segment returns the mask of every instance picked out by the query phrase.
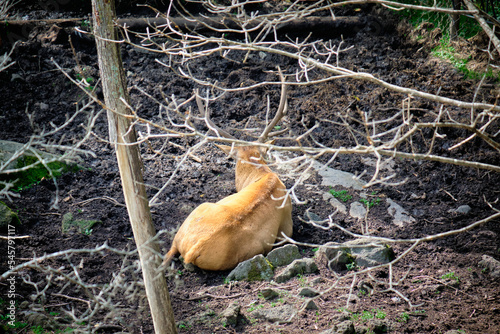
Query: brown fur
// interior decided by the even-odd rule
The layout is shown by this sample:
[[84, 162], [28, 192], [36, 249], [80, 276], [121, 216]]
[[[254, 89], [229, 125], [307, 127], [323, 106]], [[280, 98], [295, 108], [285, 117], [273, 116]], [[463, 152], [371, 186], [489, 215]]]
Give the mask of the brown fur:
[[[275, 173], [266, 165], [258, 147], [235, 147], [233, 153], [237, 160], [235, 183], [238, 192], [223, 199], [216, 203], [204, 203], [197, 207], [187, 218], [181, 226], [174, 239], [170, 250], [165, 257], [164, 264], [169, 264], [175, 255], [180, 253], [186, 263], [191, 263], [205, 270], [225, 270], [234, 268], [239, 262], [246, 260], [258, 254], [264, 254], [270, 251], [273, 244], [282, 232], [289, 237], [292, 235], [291, 201], [288, 196], [284, 208], [279, 208], [283, 201], [283, 197], [286, 193], [286, 188]], [[230, 155], [231, 147], [223, 145], [217, 146]]]

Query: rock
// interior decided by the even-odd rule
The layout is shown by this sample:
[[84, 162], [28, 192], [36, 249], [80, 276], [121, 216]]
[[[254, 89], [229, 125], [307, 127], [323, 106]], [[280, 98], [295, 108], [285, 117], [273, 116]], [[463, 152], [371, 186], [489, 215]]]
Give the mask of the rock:
[[41, 102], [40, 104], [39, 102], [39, 107], [41, 111], [47, 111], [49, 109], [49, 105], [45, 103]]
[[366, 208], [362, 203], [358, 202], [351, 203], [351, 204], [349, 213], [351, 217], [359, 219], [364, 219], [367, 212]]
[[[393, 249], [389, 246], [375, 243], [369, 239], [356, 239], [351, 241], [345, 242], [343, 245], [349, 248], [351, 253], [355, 258], [356, 264], [361, 267], [370, 267], [386, 263], [392, 261], [395, 257]], [[356, 246], [362, 246], [360, 247], [354, 247]]]
[[464, 334], [465, 332], [461, 330], [451, 330], [444, 332], [444, 334]]
[[238, 325], [237, 324], [237, 320], [240, 313], [241, 306], [236, 302], [235, 302], [231, 304], [220, 314], [221, 322], [224, 324], [228, 324], [234, 326]]
[[268, 288], [260, 291], [261, 296], [266, 300], [269, 300], [275, 298], [279, 296], [279, 292], [273, 289]]
[[344, 270], [348, 264], [355, 262], [359, 267], [372, 267], [381, 264], [391, 262], [394, 258], [394, 253], [391, 247], [375, 243], [369, 239], [357, 239], [340, 244], [334, 242], [330, 242], [320, 247], [314, 256], [321, 262], [326, 264], [332, 270]]
[[70, 233], [73, 231], [77, 231], [83, 234], [88, 235], [92, 234], [93, 226], [98, 223], [102, 222], [98, 220], [80, 220], [74, 219], [72, 213], [68, 212], [63, 217], [61, 228], [61, 231], [63, 234]]
[[304, 308], [308, 310], [318, 310], [319, 308], [314, 301], [315, 300], [310, 299], [305, 302]]
[[355, 178], [354, 174], [334, 169], [326, 166], [320, 163], [315, 161], [312, 166], [317, 170], [319, 175], [322, 177], [322, 181], [321, 185], [334, 187], [337, 186], [341, 186], [345, 188], [351, 188], [355, 190], [363, 190], [363, 186], [365, 183], [360, 180]]
[[389, 214], [394, 218], [393, 223], [399, 227], [403, 227], [405, 224], [415, 222], [415, 219], [408, 214], [401, 206], [389, 198], [386, 199], [389, 205], [388, 210], [387, 208]]
[[24, 314], [26, 314], [26, 322], [30, 324], [31, 326], [36, 327], [43, 327], [43, 328], [48, 330], [52, 330], [56, 329], [57, 326], [54, 321], [53, 321], [46, 315], [42, 313], [32, 311], [28, 311]]
[[9, 225], [19, 225], [20, 221], [17, 214], [8, 207], [4, 202], [0, 201], [0, 230], [8, 230], [15, 234], [15, 230], [9, 229]]
[[370, 333], [378, 334], [382, 334], [389, 333], [390, 331], [390, 324], [387, 320], [375, 319], [370, 319], [367, 324], [369, 332]]
[[365, 334], [369, 333], [369, 330], [367, 326], [356, 326], [356, 334]]
[[316, 286], [324, 282], [324, 281], [321, 277], [317, 277], [313, 279], [310, 283], [312, 286]]
[[500, 261], [497, 260], [492, 257], [487, 255], [483, 255], [481, 260], [478, 265], [483, 268], [487, 268], [489, 271], [491, 276], [496, 278], [500, 276]]
[[[44, 178], [50, 178], [50, 174], [44, 165], [40, 163], [40, 156], [47, 166], [52, 171], [52, 175], [56, 177], [67, 171], [75, 171], [79, 169], [77, 164], [69, 160], [69, 155], [64, 159], [60, 156], [46, 152], [40, 151], [32, 147], [29, 147], [24, 144], [8, 141], [0, 140], [0, 165], [4, 165], [2, 171], [2, 180], [7, 182], [6, 190], [12, 187], [19, 189], [25, 188], [30, 186]], [[83, 161], [79, 156], [71, 157], [76, 161]], [[17, 172], [11, 172], [21, 168], [28, 168]]]
[[319, 295], [320, 293], [316, 290], [312, 288], [307, 287], [302, 289], [301, 289], [299, 293], [299, 296], [310, 297], [314, 297]]
[[263, 319], [270, 322], [283, 322], [287, 321], [294, 316], [298, 312], [295, 308], [289, 305], [284, 305], [282, 306], [276, 307], [268, 309], [260, 309], [252, 312], [252, 316], [256, 318]]
[[321, 334], [355, 334], [355, 330], [353, 322], [349, 320], [346, 320], [335, 325], [331, 328], [327, 330], [320, 333]]
[[299, 274], [304, 274], [317, 272], [318, 268], [316, 264], [313, 259], [307, 258], [305, 259], [299, 259], [294, 261], [289, 265], [279, 274], [275, 277], [275, 281], [279, 283], [285, 282], [293, 277], [297, 276]]
[[325, 265], [331, 270], [336, 271], [345, 270], [347, 264], [355, 263], [355, 259], [352, 255], [350, 249], [341, 244], [333, 242], [329, 242], [319, 247], [315, 254], [315, 258], [319, 261]]
[[332, 206], [339, 212], [343, 214], [347, 214], [347, 210], [346, 206], [334, 197], [331, 193], [327, 192], [323, 194], [323, 198], [325, 201], [329, 201]]
[[343, 322], [350, 319], [352, 315], [351, 313], [345, 310], [343, 310], [338, 314], [334, 314], [331, 316], [331, 320], [338, 323]]
[[[17, 155], [19, 152], [23, 152], [20, 156], [9, 163], [4, 169], [4, 171], [15, 169], [18, 164], [19, 159], [26, 157], [37, 157], [32, 151], [34, 151], [40, 156], [44, 159], [53, 160], [58, 156], [47, 152], [40, 151], [33, 148], [27, 149], [25, 148], [25, 144], [10, 141], [0, 140], [0, 165], [10, 160], [13, 155]], [[79, 162], [84, 161], [80, 157], [76, 156], [72, 158]], [[63, 162], [70, 164], [75, 162], [68, 159]]]
[[293, 262], [294, 260], [302, 258], [300, 254], [297, 246], [292, 244], [287, 245], [274, 249], [265, 257], [272, 265], [274, 267], [286, 266]]
[[[305, 216], [307, 216], [308, 219], [314, 222], [320, 222], [322, 221], [321, 217], [316, 214], [315, 213], [310, 211], [306, 211]], [[332, 196], [331, 193], [330, 195]]]
[[471, 210], [471, 207], [468, 205], [462, 205], [455, 209], [454, 209], [447, 211], [450, 213], [464, 214], [468, 214]]
[[272, 265], [263, 255], [259, 254], [248, 260], [239, 263], [237, 267], [231, 271], [227, 277], [227, 280], [243, 280], [252, 281], [271, 280], [274, 274]]

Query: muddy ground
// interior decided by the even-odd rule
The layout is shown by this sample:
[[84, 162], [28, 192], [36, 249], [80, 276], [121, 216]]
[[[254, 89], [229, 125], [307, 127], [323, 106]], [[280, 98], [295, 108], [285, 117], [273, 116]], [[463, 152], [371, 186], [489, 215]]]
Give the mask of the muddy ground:
[[[349, 311], [359, 315], [364, 311], [381, 310], [391, 333], [442, 333], [454, 329], [469, 333], [500, 333], [500, 282], [477, 264], [485, 254], [500, 259], [500, 227], [498, 219], [464, 233], [421, 244], [394, 267], [394, 280], [406, 277], [395, 289], [417, 307], [413, 308], [396, 292], [365, 293], [355, 282]], [[133, 236], [123, 200], [117, 165], [113, 151], [107, 143], [107, 122], [104, 112], [98, 119], [91, 136], [82, 147], [95, 153], [95, 157], [82, 155], [84, 170], [63, 175], [57, 182], [58, 192], [52, 181], [46, 180], [22, 192], [8, 204], [18, 212], [22, 223], [16, 230], [17, 236], [30, 236], [16, 241], [17, 263], [42, 255], [68, 249], [93, 248], [106, 242], [110, 247], [126, 250], [134, 248]], [[251, 316], [254, 310], [290, 305], [300, 308], [304, 300], [296, 294], [305, 285], [326, 291], [334, 281], [334, 273], [322, 266], [319, 273], [296, 278], [286, 283], [253, 282], [225, 283], [226, 272], [187, 271], [177, 262], [177, 279], [169, 278], [174, 313], [180, 333], [318, 333], [331, 327], [340, 321], [351, 281], [341, 283], [342, 289], [333, 289], [315, 301], [320, 309], [302, 311], [289, 322], [273, 324]], [[29, 39], [18, 44], [11, 58], [17, 63], [0, 74], [0, 139], [25, 143], [33, 133], [50, 128], [49, 121], [60, 125], [85, 95], [54, 66], [53, 60], [75, 77], [77, 61], [93, 78], [98, 79], [97, 55], [92, 41], [74, 39], [75, 54], [65, 38], [51, 42], [38, 38], [47, 32], [47, 28], [38, 28]], [[408, 180], [398, 187], [379, 186], [373, 189], [380, 198], [389, 197], [404, 207], [416, 220], [400, 228], [388, 220], [384, 202], [370, 210], [368, 221], [372, 234], [397, 238], [414, 238], [464, 227], [494, 213], [485, 201], [494, 201], [499, 197], [500, 174], [488, 171], [432, 162], [395, 159], [397, 180]], [[344, 37], [344, 45], [354, 47], [341, 55], [340, 65], [353, 70], [367, 71], [391, 83], [472, 102], [478, 82], [464, 77], [448, 63], [431, 55], [432, 38], [411, 39], [409, 31], [392, 18], [383, 17], [383, 32], [364, 30]], [[195, 151], [196, 159], [188, 158], [160, 198], [160, 204], [151, 209], [156, 230], [174, 230], [194, 207], [206, 201], [216, 201], [234, 192], [234, 163], [210, 143]], [[320, 119], [338, 120], [338, 113], [349, 109], [378, 112], [383, 117], [400, 108], [406, 96], [388, 91], [369, 83], [351, 80], [337, 80], [312, 86], [290, 88], [289, 113], [285, 122], [292, 134], [300, 134]], [[129, 45], [122, 45], [123, 59], [133, 106], [137, 106], [141, 117], [159, 121], [158, 104], [140, 92], [138, 87], [159, 99], [164, 95], [188, 98], [197, 84], [176, 75], [154, 60], [162, 56], [140, 51]], [[228, 88], [275, 79], [267, 70], [274, 70], [277, 65], [290, 74], [297, 65], [294, 61], [274, 55], [252, 54], [246, 63], [228, 60], [217, 55], [192, 61], [191, 69], [201, 77], [217, 80]], [[20, 276], [27, 276], [41, 288], [47, 284], [47, 271], [27, 269], [20, 273], [17, 286], [18, 320], [26, 323], [28, 313], [43, 304], [44, 314], [52, 316], [74, 309], [77, 314], [84, 313], [89, 295], [74, 286], [61, 290], [61, 283], [54, 278], [44, 300], [35, 294], [34, 286], [21, 282]], [[262, 126], [266, 110], [266, 96], [270, 97], [271, 109], [276, 110], [280, 93], [279, 86], [264, 86], [250, 91], [227, 94], [211, 105], [214, 121], [224, 127], [243, 129], [250, 116], [256, 126]], [[321, 218], [327, 218], [334, 210], [320, 195], [329, 188], [321, 185], [321, 176], [313, 175], [304, 186], [297, 187], [298, 198], [307, 199], [307, 204], [294, 204], [294, 238], [300, 242], [322, 244], [329, 241], [343, 241], [351, 238], [336, 229], [326, 231], [315, 228], [301, 220], [308, 208]], [[112, 252], [98, 254], [73, 256], [70, 260], [56, 259], [41, 263], [65, 272], [74, 264], [84, 283], [105, 287], [118, 272], [129, 283], [140, 274], [130, 268], [120, 270], [124, 257]], [[151, 320], [140, 293], [131, 299], [123, 290], [109, 295], [120, 314], [106, 319], [106, 310], [96, 314], [91, 327], [101, 326], [100, 333], [153, 333]], [[164, 141], [156, 140], [141, 144], [149, 196], [153, 196], [172, 174], [183, 151], [180, 147], [194, 145], [197, 141], [192, 138], [173, 140], [157, 155]], [[446, 130], [446, 139], [437, 141], [433, 153], [500, 165], [499, 155], [477, 137], [449, 153], [446, 149], [471, 135], [464, 130]], [[313, 134], [318, 143], [332, 147], [353, 145], [350, 132], [322, 121]], [[61, 233], [62, 216], [69, 212], [79, 219], [95, 219], [101, 221], [86, 233]], [[366, 167], [361, 156], [341, 155], [330, 166], [359, 175]], [[236, 326], [223, 324], [218, 315], [232, 302], [241, 304], [241, 315]], [[440, 105], [414, 98], [415, 117], [424, 119]], [[64, 131], [67, 138], [81, 136], [85, 115], [81, 115]], [[349, 230], [360, 233], [360, 224], [352, 218], [334, 214], [335, 221]], [[257, 294], [265, 287], [282, 289], [280, 298], [266, 302]], [[489, 103], [495, 102], [490, 88], [497, 84], [488, 81], [475, 97]], [[411, 144], [424, 152], [430, 137], [425, 133]], [[385, 268], [374, 273], [377, 279], [387, 282], [389, 273]], [[465, 214], [449, 213], [461, 205], [470, 205], [471, 211]], [[163, 252], [168, 249], [173, 236], [162, 234]], [[368, 320], [351, 315], [357, 328], [368, 324]], [[468, 111], [449, 107], [450, 113], [462, 118]], [[378, 15], [366, 7], [355, 15]], [[311, 248], [299, 247], [304, 256], [314, 256]], [[294, 185], [294, 178], [288, 176], [282, 178], [287, 186]], [[397, 256], [405, 249], [401, 244], [393, 247]], [[51, 208], [57, 192], [59, 201], [58, 208]], [[338, 44], [341, 37], [332, 34], [331, 41]], [[289, 140], [278, 140], [276, 144], [289, 145]], [[3, 296], [8, 286], [0, 283]], [[241, 60], [243, 54], [233, 54], [233, 58]], [[2, 257], [1, 273], [7, 268]], [[61, 330], [76, 325], [61, 325]], [[31, 324], [21, 332], [29, 333]], [[27, 113], [32, 114], [33, 128]], [[1, 54], [8, 49], [3, 44]], [[331, 156], [322, 157], [325, 163]]]

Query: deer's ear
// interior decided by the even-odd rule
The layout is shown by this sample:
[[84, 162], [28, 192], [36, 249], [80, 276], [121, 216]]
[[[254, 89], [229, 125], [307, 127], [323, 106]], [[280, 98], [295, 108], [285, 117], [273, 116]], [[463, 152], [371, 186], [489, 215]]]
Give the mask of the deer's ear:
[[232, 147], [227, 145], [221, 145], [215, 144], [215, 146], [216, 146], [227, 154], [227, 155], [231, 156]]
[[[266, 155], [269, 150], [269, 148], [267, 147], [262, 147], [261, 146], [260, 151], [263, 156]], [[275, 141], [275, 139], [265, 142], [266, 145], [274, 145]]]

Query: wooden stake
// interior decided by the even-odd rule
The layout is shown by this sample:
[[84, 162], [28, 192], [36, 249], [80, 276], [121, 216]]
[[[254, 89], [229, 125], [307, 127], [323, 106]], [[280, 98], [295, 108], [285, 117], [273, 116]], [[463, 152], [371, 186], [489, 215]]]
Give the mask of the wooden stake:
[[135, 130], [133, 128], [130, 120], [120, 115], [131, 115], [130, 111], [122, 100], [129, 102], [129, 98], [126, 88], [126, 81], [121, 58], [119, 44], [111, 41], [116, 40], [116, 32], [114, 23], [115, 15], [115, 9], [114, 0], [92, 0], [93, 19], [100, 73], [107, 110], [110, 140], [115, 146], [125, 200], [135, 240], [139, 253], [145, 288], [156, 334], [176, 333], [174, 318], [166, 281], [163, 271], [157, 270], [161, 263], [159, 243], [152, 238], [157, 234], [153, 225], [142, 174], [142, 163]]

